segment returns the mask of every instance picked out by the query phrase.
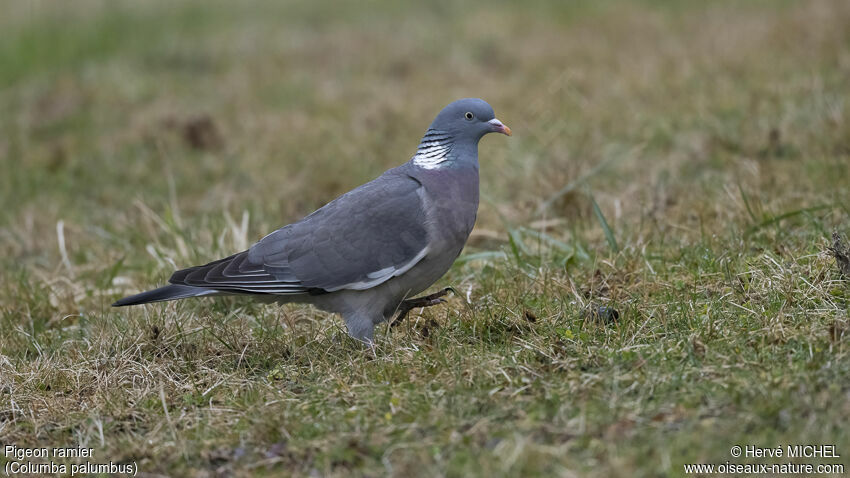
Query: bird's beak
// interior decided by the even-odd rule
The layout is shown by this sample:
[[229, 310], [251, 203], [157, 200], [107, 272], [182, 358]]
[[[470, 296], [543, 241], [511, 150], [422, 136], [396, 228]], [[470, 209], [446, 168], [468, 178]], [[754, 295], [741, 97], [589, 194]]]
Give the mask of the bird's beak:
[[506, 125], [505, 125], [498, 119], [495, 118], [487, 122], [492, 127], [491, 131], [501, 133], [511, 137], [512, 134], [511, 129]]

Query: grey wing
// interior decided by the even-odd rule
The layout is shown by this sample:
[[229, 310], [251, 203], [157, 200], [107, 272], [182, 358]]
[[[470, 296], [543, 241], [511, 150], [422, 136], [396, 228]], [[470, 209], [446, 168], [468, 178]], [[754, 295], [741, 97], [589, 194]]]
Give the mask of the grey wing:
[[382, 176], [340, 197], [299, 222], [283, 228], [265, 237], [248, 252], [251, 262], [261, 262], [270, 273], [284, 277], [295, 277], [305, 288], [332, 291], [344, 289], [361, 290], [371, 288], [405, 272], [425, 257], [427, 250], [426, 216], [421, 197], [421, 183], [404, 174], [391, 170]]
[[248, 259], [248, 250], [204, 265], [176, 271], [168, 281], [173, 284], [187, 285], [237, 293], [262, 294], [302, 294], [310, 291], [306, 288], [294, 277], [282, 275], [274, 275], [265, 270], [262, 264], [251, 263]]
[[298, 222], [284, 227], [266, 236], [249, 250], [209, 264], [176, 272], [169, 282], [243, 293], [292, 294], [331, 292], [343, 289], [361, 290], [371, 288], [407, 271], [427, 255], [426, 217], [421, 198], [421, 186], [414, 178], [392, 171], [340, 197]]

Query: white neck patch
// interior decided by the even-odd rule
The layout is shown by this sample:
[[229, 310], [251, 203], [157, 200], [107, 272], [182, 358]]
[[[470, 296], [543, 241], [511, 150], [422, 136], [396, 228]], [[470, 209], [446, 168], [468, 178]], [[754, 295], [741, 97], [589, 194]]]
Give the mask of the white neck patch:
[[421, 141], [416, 153], [412, 159], [414, 164], [424, 169], [437, 169], [442, 167], [442, 163], [450, 160], [450, 154], [453, 144], [453, 139], [451, 135], [444, 131], [429, 129]]

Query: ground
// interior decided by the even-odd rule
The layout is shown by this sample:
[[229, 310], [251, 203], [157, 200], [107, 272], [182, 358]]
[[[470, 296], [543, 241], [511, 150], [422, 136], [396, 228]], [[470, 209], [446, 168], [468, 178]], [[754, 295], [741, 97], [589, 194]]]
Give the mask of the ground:
[[[847, 463], [850, 456], [850, 287], [830, 253], [832, 232], [850, 233], [850, 3], [843, 1], [664, 2], [357, 2], [331, 6], [317, 2], [32, 2], [6, 4], [0, 27], [0, 443], [27, 447], [92, 447], [92, 463], [131, 462], [146, 476], [362, 475], [489, 476], [682, 476], [688, 463]], [[118, 298], [165, 282], [172, 270], [228, 255], [412, 156], [421, 133], [443, 105], [464, 95], [483, 97], [515, 132], [512, 138], [490, 135], [480, 144], [482, 201], [477, 226], [462, 257], [433, 290], [452, 285], [458, 292], [444, 305], [412, 313], [401, 327], [380, 329], [374, 351], [348, 339], [340, 319], [306, 307], [261, 305], [242, 299], [195, 300], [122, 309], [109, 307]], [[842, 458], [809, 460], [732, 458], [732, 445], [770, 447], [830, 443]]]

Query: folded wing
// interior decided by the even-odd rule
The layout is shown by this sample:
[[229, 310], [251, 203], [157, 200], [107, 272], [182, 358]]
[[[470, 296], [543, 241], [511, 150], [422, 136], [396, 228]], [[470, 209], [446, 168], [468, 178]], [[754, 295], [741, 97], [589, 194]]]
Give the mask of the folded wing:
[[322, 293], [348, 289], [361, 290], [374, 287], [409, 270], [427, 255], [426, 217], [421, 198], [421, 186], [416, 180], [397, 170], [391, 170], [380, 177], [336, 199], [299, 222], [284, 227], [268, 235], [248, 250], [208, 264], [175, 272], [169, 282], [238, 293], [287, 294]]

